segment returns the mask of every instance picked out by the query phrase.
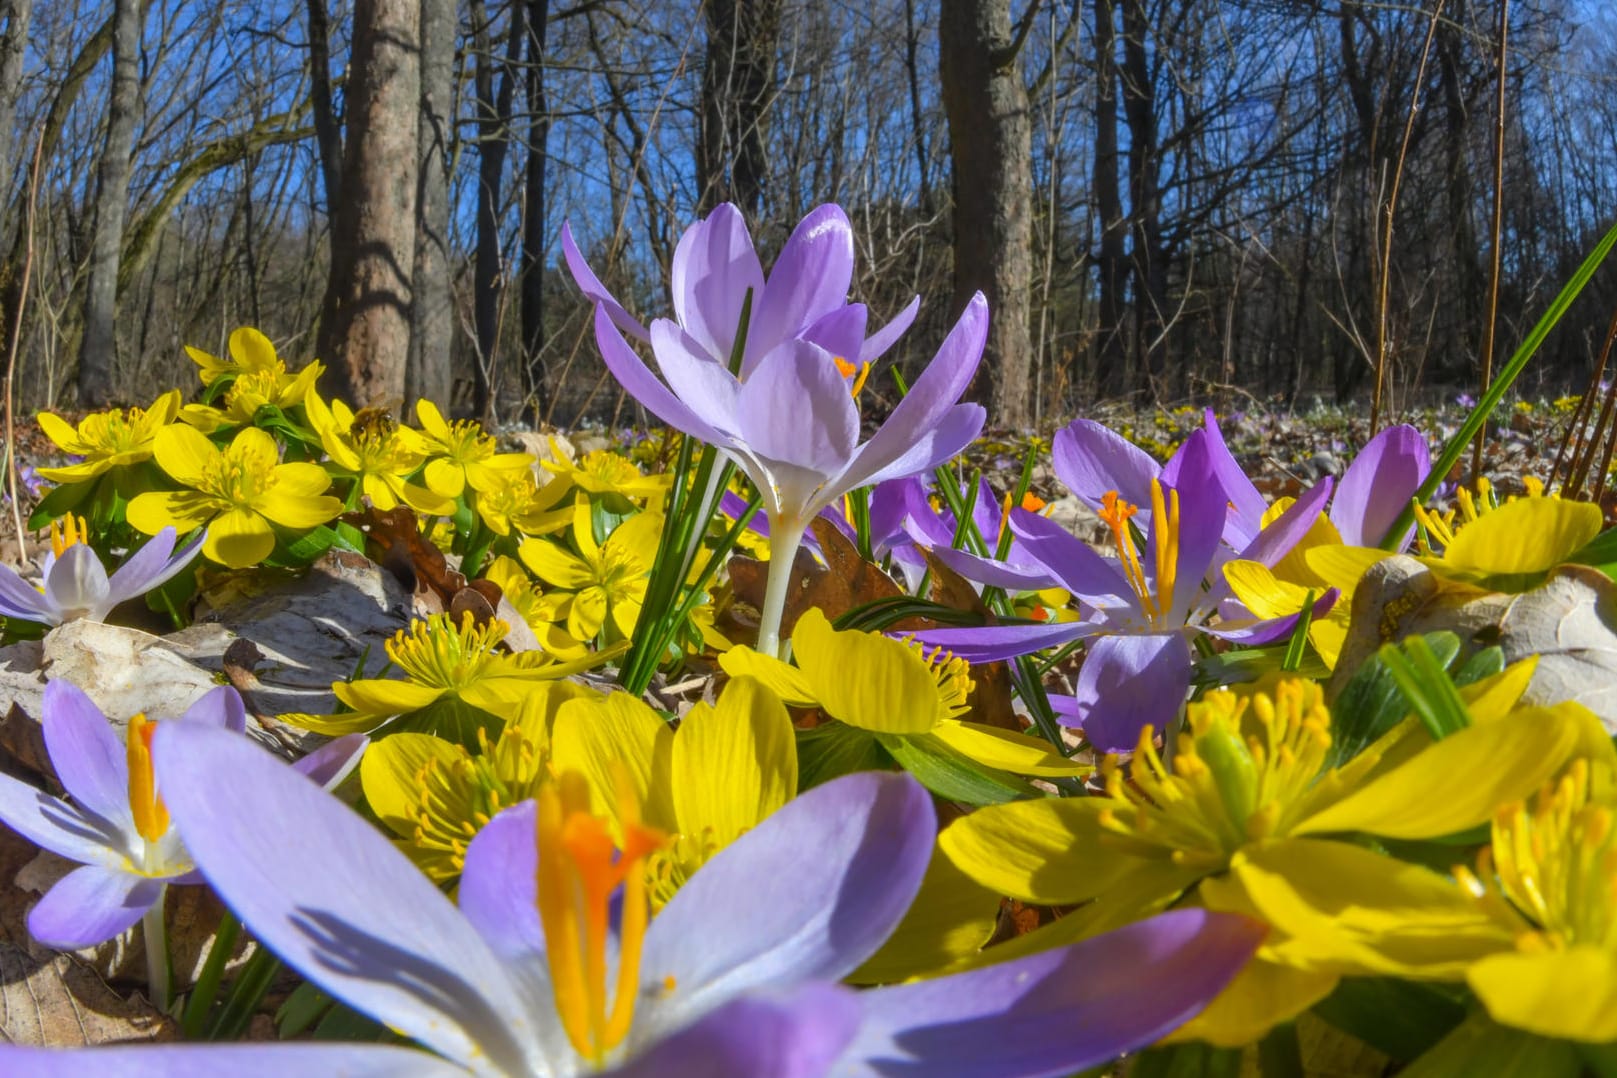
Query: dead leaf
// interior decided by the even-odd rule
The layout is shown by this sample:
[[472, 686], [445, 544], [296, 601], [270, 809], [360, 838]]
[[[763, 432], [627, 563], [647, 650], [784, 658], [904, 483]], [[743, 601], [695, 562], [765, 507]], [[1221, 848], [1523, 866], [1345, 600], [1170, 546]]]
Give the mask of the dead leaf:
[[[864, 603], [905, 594], [880, 567], [861, 558], [856, 547], [830, 522], [818, 517], [809, 526], [820, 548], [821, 565], [806, 548], [800, 547], [795, 558], [780, 629], [781, 638], [788, 638], [799, 617], [810, 608], [818, 608], [831, 620]], [[729, 567], [734, 597], [756, 609], [762, 606], [769, 564], [740, 556], [732, 558]], [[923, 626], [919, 622], [894, 625], [901, 629], [917, 629]]]
[[[975, 664], [971, 670], [974, 687], [968, 699], [971, 710], [964, 718], [969, 721], [1019, 732], [1025, 728], [1014, 712], [1010, 671], [1004, 662]], [[971, 584], [928, 551], [923, 551], [929, 570], [929, 597], [935, 603], [955, 609], [972, 612], [982, 619], [982, 624], [994, 624], [996, 620]], [[933, 628], [936, 623], [923, 619], [909, 619], [921, 628]]]
[[1355, 592], [1349, 633], [1329, 689], [1333, 698], [1360, 665], [1384, 643], [1444, 629], [1460, 636], [1463, 655], [1498, 644], [1508, 663], [1538, 654], [1538, 665], [1523, 700], [1546, 705], [1573, 699], [1597, 714], [1610, 732], [1617, 733], [1617, 584], [1596, 569], [1571, 564], [1556, 568], [1542, 586], [1521, 594], [1494, 593], [1446, 580], [1412, 557], [1396, 555], [1368, 569]]
[[0, 943], [0, 1037], [13, 1044], [52, 1047], [77, 1047], [111, 1043], [172, 1041], [178, 1039], [177, 1025], [138, 994], [122, 999], [85, 963], [71, 955], [36, 951], [10, 943]]
[[484, 625], [493, 617], [502, 597], [498, 585], [488, 580], [468, 581], [463, 574], [449, 565], [445, 555], [422, 534], [416, 515], [410, 508], [401, 505], [386, 511], [370, 507], [360, 512], [345, 514], [341, 519], [365, 532], [368, 548], [374, 560], [392, 573], [415, 596], [414, 613], [423, 617], [448, 611], [458, 618], [463, 610], [471, 609], [477, 625]]

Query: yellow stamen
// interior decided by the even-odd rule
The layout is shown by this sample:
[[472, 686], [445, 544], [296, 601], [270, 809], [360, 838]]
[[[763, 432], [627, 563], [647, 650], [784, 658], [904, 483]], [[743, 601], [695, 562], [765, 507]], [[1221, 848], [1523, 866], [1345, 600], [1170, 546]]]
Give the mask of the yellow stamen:
[[1008, 492], [1002, 500], [998, 533], [996, 537], [996, 544], [1002, 543], [1009, 524], [1009, 514], [1012, 502], [1012, 495]]
[[[645, 859], [668, 842], [664, 833], [641, 824], [637, 799], [626, 775], [619, 770], [617, 794], [623, 846], [618, 850], [604, 820], [590, 812], [588, 783], [580, 773], [568, 771], [539, 793], [537, 839], [539, 846], [537, 901], [545, 935], [556, 1008], [571, 1045], [596, 1066], [627, 1036], [639, 987], [639, 967], [649, 915]], [[610, 901], [620, 884], [623, 888], [616, 983], [609, 1008], [606, 957]]]
[[841, 357], [832, 357], [839, 372], [844, 379], [853, 378], [853, 383], [849, 391], [854, 398], [858, 397], [868, 379], [872, 364], [868, 361], [856, 364]]
[[137, 830], [149, 842], [158, 842], [168, 830], [170, 821], [166, 807], [156, 793], [151, 756], [151, 745], [157, 724], [147, 719], [143, 712], [131, 718], [128, 725], [127, 750], [129, 803]]
[[1133, 541], [1128, 531], [1128, 522], [1138, 511], [1136, 506], [1120, 498], [1116, 490], [1106, 492], [1103, 496], [1099, 517], [1111, 530], [1122, 564], [1123, 571], [1129, 584], [1149, 613], [1149, 592]]
[[1153, 540], [1155, 559], [1158, 615], [1164, 615], [1172, 602], [1179, 554], [1180, 504], [1177, 490], [1170, 490], [1165, 511], [1163, 490], [1160, 482], [1154, 479], [1152, 483], [1153, 518]]
[[1165, 496], [1160, 480], [1152, 479], [1153, 522], [1151, 540], [1154, 556], [1155, 592], [1147, 581], [1139, 555], [1127, 526], [1129, 521], [1138, 511], [1136, 506], [1121, 499], [1115, 490], [1103, 495], [1100, 519], [1110, 528], [1117, 546], [1125, 577], [1148, 619], [1159, 627], [1171, 608], [1179, 557], [1180, 510], [1178, 492], [1170, 489]]
[[52, 549], [55, 556], [60, 558], [68, 547], [88, 542], [88, 528], [86, 520], [82, 516], [75, 518], [70, 512], [59, 521], [52, 521], [50, 530]]

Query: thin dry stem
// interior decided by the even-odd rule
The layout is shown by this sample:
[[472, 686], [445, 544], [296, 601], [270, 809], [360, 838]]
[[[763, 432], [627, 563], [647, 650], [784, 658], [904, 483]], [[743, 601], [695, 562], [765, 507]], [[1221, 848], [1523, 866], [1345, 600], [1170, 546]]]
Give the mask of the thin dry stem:
[[[1504, 167], [1508, 37], [1509, 21], [1509, 0], [1500, 0], [1496, 101], [1494, 133], [1494, 183], [1491, 228], [1492, 254], [1488, 304], [1480, 352], [1481, 377], [1478, 399], [1485, 395], [1491, 383], [1502, 268], [1503, 173]], [[1481, 477], [1487, 438], [1487, 423], [1478, 430], [1473, 457], [1473, 476]]]
[[44, 138], [36, 136], [29, 183], [24, 222], [26, 241], [17, 301], [18, 309], [13, 313], [11, 335], [8, 345], [5, 385], [5, 416], [7, 468], [7, 479], [20, 559], [26, 554], [26, 540], [24, 524], [20, 509], [18, 482], [19, 463], [16, 452], [14, 394], [14, 379], [35, 251], [34, 219]]

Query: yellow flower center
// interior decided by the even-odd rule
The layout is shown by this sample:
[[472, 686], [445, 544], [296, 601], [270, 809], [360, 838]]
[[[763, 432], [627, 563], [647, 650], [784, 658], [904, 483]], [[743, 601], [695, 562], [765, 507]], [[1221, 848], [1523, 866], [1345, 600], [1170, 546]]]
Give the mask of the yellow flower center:
[[918, 642], [906, 640], [906, 644], [925, 662], [937, 681], [940, 700], [946, 717], [953, 717], [969, 711], [969, 697], [975, 686], [970, 671], [970, 664], [964, 659], [947, 652], [940, 645], [929, 652]]
[[[537, 897], [557, 1011], [570, 1042], [580, 1055], [599, 1066], [628, 1033], [639, 988], [639, 969], [646, 928], [650, 918], [644, 860], [667, 842], [661, 831], [640, 824], [638, 800], [625, 776], [619, 775], [618, 798], [624, 845], [620, 849], [613, 840], [606, 821], [590, 812], [588, 783], [580, 773], [568, 771], [539, 791], [537, 831], [538, 853]], [[623, 891], [618, 932], [618, 966], [614, 985], [608, 985], [607, 948], [611, 899], [621, 885]]]
[[88, 542], [88, 531], [86, 519], [81, 516], [76, 518], [70, 512], [60, 521], [52, 521], [50, 527], [50, 538], [53, 554], [59, 559], [69, 547]]
[[1160, 629], [1170, 628], [1166, 620], [1172, 604], [1179, 553], [1180, 511], [1178, 490], [1170, 490], [1165, 497], [1161, 481], [1152, 479], [1152, 524], [1151, 542], [1155, 573], [1154, 588], [1147, 578], [1129, 528], [1129, 520], [1139, 511], [1136, 506], [1120, 498], [1116, 490], [1104, 494], [1100, 518], [1111, 530], [1126, 579], [1151, 625]]
[[1101, 769], [1107, 797], [1113, 803], [1101, 822], [1119, 847], [1143, 857], [1168, 857], [1177, 863], [1212, 871], [1223, 870], [1232, 854], [1247, 842], [1285, 833], [1304, 798], [1320, 774], [1330, 745], [1329, 718], [1320, 686], [1307, 680], [1292, 679], [1278, 682], [1270, 692], [1242, 695], [1226, 690], [1215, 691], [1189, 707], [1188, 730], [1179, 736], [1171, 770], [1164, 766], [1149, 726], [1143, 728], [1129, 775], [1125, 778], [1119, 757], [1108, 756]]
[[414, 775], [417, 792], [415, 826], [407, 847], [413, 858], [435, 880], [451, 879], [463, 870], [466, 846], [500, 810], [533, 796], [545, 777], [546, 757], [540, 747], [523, 734], [516, 723], [507, 723], [499, 738], [491, 745], [484, 727], [476, 730], [480, 753], [474, 757], [461, 746], [454, 746], [459, 754], [452, 761], [430, 756]]
[[285, 370], [279, 363], [276, 368], [249, 371], [238, 376], [227, 394], [227, 411], [234, 417], [249, 421], [255, 416], [260, 408], [268, 404], [277, 403]]
[[[1559, 949], [1578, 942], [1609, 948], [1617, 944], [1617, 806], [1590, 800], [1589, 761], [1580, 758], [1558, 779], [1539, 792], [1531, 808], [1520, 802], [1502, 807], [1494, 817], [1491, 849], [1479, 858], [1479, 874], [1483, 881], [1496, 873], [1501, 896], [1534, 926], [1518, 935], [1517, 945], [1524, 950]], [[1457, 869], [1456, 876], [1486, 902], [1498, 907], [1500, 898], [1468, 871]]]
[[496, 654], [494, 649], [508, 633], [510, 627], [503, 621], [494, 618], [479, 628], [471, 611], [465, 611], [457, 628], [450, 614], [435, 614], [398, 631], [386, 645], [388, 657], [416, 683], [438, 688], [461, 689], [473, 684]]
[[494, 456], [497, 450], [495, 439], [484, 432], [480, 424], [473, 420], [455, 420], [447, 424], [447, 435], [439, 443], [444, 456], [461, 465], [471, 464], [486, 460]]
[[131, 811], [138, 833], [149, 842], [157, 842], [167, 833], [170, 821], [166, 807], [156, 792], [151, 756], [151, 745], [157, 724], [141, 713], [129, 719], [127, 740], [128, 792]]

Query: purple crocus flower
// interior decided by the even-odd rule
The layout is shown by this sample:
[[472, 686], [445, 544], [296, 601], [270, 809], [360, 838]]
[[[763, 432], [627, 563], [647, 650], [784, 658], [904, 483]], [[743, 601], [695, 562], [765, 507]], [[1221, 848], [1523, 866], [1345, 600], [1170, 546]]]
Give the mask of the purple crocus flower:
[[[958, 525], [953, 513], [946, 509], [935, 509], [922, 487], [918, 485], [907, 492], [906, 527], [916, 542], [928, 547], [937, 559], [968, 580], [1017, 592], [1057, 587], [1059, 582], [1055, 574], [1029, 554], [1026, 547], [1014, 531], [1004, 559], [978, 555], [952, 546]], [[996, 549], [1002, 534], [1010, 526], [1009, 500], [996, 501], [986, 480], [980, 480], [974, 499], [968, 487], [962, 487], [962, 497], [972, 499], [972, 518], [978, 534], [991, 551]]]
[[[511, 807], [489, 822], [467, 848], [457, 908], [372, 826], [334, 798], [217, 731], [175, 723], [157, 737], [158, 772], [184, 837], [210, 881], [255, 936], [322, 989], [410, 1038], [435, 1055], [385, 1045], [179, 1045], [58, 1052], [0, 1046], [0, 1067], [51, 1075], [87, 1075], [113, 1065], [150, 1073], [281, 1075], [296, 1067], [315, 1073], [562, 1076], [604, 1070], [621, 1075], [797, 1076], [895, 1073], [1033, 1075], [1070, 1073], [1155, 1040], [1195, 1013], [1244, 965], [1264, 930], [1251, 921], [1198, 909], [1179, 910], [1073, 946], [946, 978], [854, 993], [834, 983], [859, 965], [896, 926], [920, 885], [936, 839], [934, 812], [925, 791], [908, 776], [865, 772], [823, 784], [788, 804], [706, 863], [647, 926], [634, 912], [631, 877], [617, 893], [598, 889], [594, 900], [618, 908], [604, 954], [627, 981], [585, 1012], [570, 1009], [579, 997], [552, 970], [579, 971], [554, 959], [576, 943], [545, 936], [548, 880], [583, 860], [572, 844], [543, 845], [567, 792]], [[578, 1024], [616, 1035], [589, 1059], [574, 1046]]]
[[[1342, 476], [1330, 509], [1329, 518], [1346, 546], [1378, 546], [1431, 471], [1430, 453], [1424, 436], [1411, 425], [1396, 425], [1380, 432], [1357, 454]], [[1399, 541], [1398, 550], [1406, 548], [1415, 532], [1412, 524]]]
[[174, 551], [176, 535], [172, 527], [161, 529], [109, 577], [96, 552], [84, 541], [83, 524], [68, 516], [64, 531], [52, 524], [52, 547], [41, 564], [42, 588], [34, 588], [8, 567], [0, 564], [0, 614], [17, 619], [54, 626], [79, 618], [100, 622], [121, 603], [154, 589], [184, 570], [199, 553], [206, 538], [205, 530], [184, 548]]
[[[1074, 622], [931, 630], [915, 636], [925, 644], [942, 646], [971, 662], [1002, 660], [1082, 638], [1090, 640], [1071, 703], [1059, 716], [1082, 728], [1091, 744], [1107, 753], [1132, 751], [1145, 724], [1161, 729], [1175, 718], [1188, 690], [1193, 670], [1190, 639], [1200, 633], [1253, 644], [1278, 639], [1293, 630], [1297, 617], [1247, 624], [1209, 624], [1223, 595], [1221, 574], [1207, 587], [1208, 576], [1229, 553], [1222, 544], [1238, 511], [1224, 486], [1217, 446], [1207, 430], [1193, 432], [1166, 468], [1153, 474], [1154, 463], [1116, 435], [1092, 440], [1098, 451], [1079, 453], [1075, 431], [1091, 435], [1095, 428], [1082, 419], [1057, 435], [1053, 457], [1058, 476], [1081, 498], [1109, 483], [1095, 499], [1102, 519], [1112, 531], [1119, 555], [1106, 558], [1048, 518], [1013, 508], [1010, 524], [1030, 565], [1042, 566], [1088, 610]], [[1331, 487], [1322, 484], [1252, 537], [1243, 551], [1244, 556], [1276, 561], [1309, 529]], [[1137, 550], [1132, 533], [1137, 517], [1145, 517], [1146, 546]], [[1316, 617], [1329, 609], [1337, 596], [1331, 591], [1316, 604]], [[1124, 490], [1144, 490], [1145, 504], [1132, 502]]]
[[[64, 950], [92, 946], [113, 938], [146, 916], [149, 967], [157, 974], [156, 945], [150, 933], [161, 932], [162, 902], [168, 884], [201, 882], [179, 832], [171, 826], [163, 796], [153, 778], [149, 745], [155, 729], [176, 725], [223, 731], [272, 768], [282, 764], [244, 737], [246, 713], [237, 690], [224, 685], [201, 696], [176, 723], [148, 721], [143, 714], [131, 718], [127, 744], [120, 742], [107, 718], [82, 690], [64, 680], [47, 683], [42, 708], [43, 736], [53, 768], [71, 800], [66, 802], [0, 773], [0, 821], [36, 844], [81, 865], [57, 882], [28, 913], [29, 933], [42, 944]], [[322, 781], [338, 782], [357, 761], [366, 739], [356, 735], [336, 740], [292, 766]], [[166, 985], [153, 984], [154, 995], [166, 996]]]
[[[867, 341], [864, 308], [845, 303], [853, 267], [853, 234], [840, 208], [822, 205], [796, 228], [766, 282], [738, 211], [724, 206], [686, 232], [675, 255], [672, 282], [676, 320], [656, 319], [645, 334], [663, 378], [654, 375], [623, 337], [638, 326], [604, 290], [567, 237], [568, 262], [583, 291], [596, 302], [596, 337], [608, 368], [631, 395], [666, 424], [717, 447], [743, 470], [763, 496], [774, 548], [760, 623], [758, 650], [774, 656], [792, 561], [810, 519], [850, 489], [923, 472], [965, 448], [981, 429], [986, 414], [979, 405], [957, 403], [975, 372], [987, 336], [988, 311], [980, 293], [968, 305], [925, 372], [872, 437], [861, 443], [861, 417], [855, 400], [872, 363], [911, 315], [904, 315]], [[739, 369], [732, 374], [730, 361], [747, 292], [754, 298]]]

